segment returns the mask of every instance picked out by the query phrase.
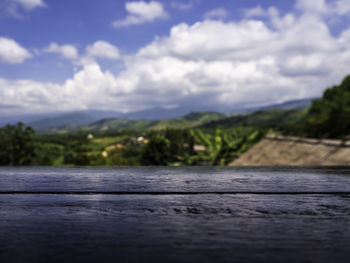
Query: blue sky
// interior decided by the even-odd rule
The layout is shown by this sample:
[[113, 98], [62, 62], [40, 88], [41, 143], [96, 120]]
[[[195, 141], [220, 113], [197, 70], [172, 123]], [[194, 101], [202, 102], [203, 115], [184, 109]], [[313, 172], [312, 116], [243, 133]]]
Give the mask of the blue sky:
[[122, 111], [133, 111], [156, 107], [173, 107], [214, 108], [218, 105], [227, 109], [249, 105], [254, 106], [281, 102], [287, 100], [319, 96], [326, 87], [338, 83], [349, 72], [350, 44], [350, 0], [215, 0], [134, 1], [96, 0], [0, 0], [0, 114], [5, 115], [54, 111], [66, 111], [90, 109], [98, 109]]

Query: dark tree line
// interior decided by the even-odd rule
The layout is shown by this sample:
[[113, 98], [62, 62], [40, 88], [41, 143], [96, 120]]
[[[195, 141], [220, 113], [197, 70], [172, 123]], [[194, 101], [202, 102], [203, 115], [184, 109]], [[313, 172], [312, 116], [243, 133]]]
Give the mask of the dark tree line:
[[25, 127], [23, 123], [19, 123], [16, 125], [7, 125], [3, 128], [0, 128], [0, 165], [11, 165], [9, 166], [18, 165], [32, 165], [35, 158], [35, 146], [33, 138], [35, 131], [30, 127]]
[[52, 143], [51, 141], [36, 135], [35, 130], [31, 127], [27, 127], [21, 122], [15, 125], [7, 125], [0, 129], [0, 165], [6, 166], [45, 165], [55, 165], [55, 160], [62, 158], [62, 164], [69, 165], [87, 165], [91, 162], [87, 153], [88, 152], [86, 136], [84, 135], [71, 136], [66, 138], [59, 145], [55, 142], [57, 138], [51, 138], [55, 143]]
[[350, 135], [350, 75], [344, 79], [340, 85], [333, 86], [325, 91], [322, 98], [313, 101], [308, 113], [306, 116], [302, 126], [302, 132], [310, 137], [323, 138], [344, 138]]

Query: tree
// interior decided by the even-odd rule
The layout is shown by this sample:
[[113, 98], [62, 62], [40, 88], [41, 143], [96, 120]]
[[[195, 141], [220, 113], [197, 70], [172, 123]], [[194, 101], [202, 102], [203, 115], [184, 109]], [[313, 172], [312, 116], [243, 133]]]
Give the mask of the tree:
[[170, 154], [171, 160], [172, 161], [179, 161], [179, 156], [183, 156], [185, 154], [193, 154], [194, 141], [194, 137], [190, 130], [188, 129], [171, 129], [167, 128], [165, 131], [164, 136], [170, 143], [169, 156]]
[[141, 161], [143, 165], [167, 165], [169, 161], [170, 157], [170, 141], [163, 136], [159, 135], [156, 136], [152, 137], [149, 142], [144, 148], [142, 152]]
[[88, 154], [89, 148], [88, 150], [88, 145], [89, 141], [84, 133], [80, 132], [75, 136], [71, 136], [73, 137], [69, 138], [69, 142], [66, 146], [65, 144], [64, 153], [64, 163], [66, 164], [70, 164], [82, 166], [91, 164], [90, 163], [90, 158]]
[[350, 133], [350, 76], [347, 76], [340, 85], [327, 89], [324, 93], [322, 99], [314, 100], [305, 119], [303, 127], [303, 132], [307, 135], [313, 137], [319, 137], [340, 138], [344, 137]]
[[12, 166], [19, 165], [31, 165], [35, 156], [35, 147], [33, 139], [35, 132], [33, 128], [29, 127], [25, 127], [21, 122], [16, 125], [8, 125], [0, 129], [0, 165], [8, 165]]
[[194, 131], [196, 137], [206, 148], [209, 153], [192, 159], [195, 161], [209, 161], [213, 165], [226, 165], [238, 157], [238, 155], [244, 152], [261, 139], [264, 134], [262, 131], [253, 129], [247, 128], [242, 129], [238, 127], [233, 131], [229, 133], [222, 130], [221, 127], [217, 127], [215, 135], [212, 137], [203, 133], [202, 131], [198, 129]]

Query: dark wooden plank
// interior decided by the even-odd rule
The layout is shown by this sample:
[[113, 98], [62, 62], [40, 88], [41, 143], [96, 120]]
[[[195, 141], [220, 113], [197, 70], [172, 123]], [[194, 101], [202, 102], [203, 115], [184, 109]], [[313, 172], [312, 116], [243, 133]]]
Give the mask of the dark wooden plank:
[[350, 251], [350, 199], [349, 195], [282, 195], [181, 195], [163, 196], [141, 195], [126, 196], [112, 195], [0, 195], [0, 262], [347, 262]]
[[348, 247], [350, 239], [350, 168], [154, 168], [0, 168], [0, 262], [346, 262], [350, 251]]
[[56, 192], [60, 191], [65, 192], [176, 192], [253, 192], [350, 192], [350, 168], [230, 168], [142, 168], [33, 168], [0, 168], [0, 192], [16, 191], [47, 192], [51, 191]]

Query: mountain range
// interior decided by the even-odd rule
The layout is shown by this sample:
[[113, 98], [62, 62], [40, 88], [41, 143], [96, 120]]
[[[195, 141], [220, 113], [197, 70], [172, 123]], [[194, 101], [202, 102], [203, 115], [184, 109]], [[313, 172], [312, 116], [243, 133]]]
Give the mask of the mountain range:
[[129, 129], [133, 128], [142, 129], [153, 127], [153, 129], [161, 129], [169, 126], [170, 127], [178, 128], [198, 126], [211, 123], [213, 126], [216, 122], [219, 124], [221, 119], [228, 118], [235, 119], [237, 115], [255, 112], [260, 110], [281, 109], [289, 110], [294, 109], [298, 109], [308, 107], [313, 99], [307, 99], [288, 101], [283, 103], [259, 107], [244, 107], [235, 109], [230, 111], [222, 112], [206, 111], [201, 109], [179, 108], [166, 109], [164, 108], [154, 108], [136, 112], [126, 113], [115, 111], [89, 110], [64, 113], [57, 113], [30, 115], [12, 116], [2, 117], [0, 121], [0, 125], [11, 124], [21, 121], [39, 131], [46, 132], [67, 131], [71, 131], [75, 130], [79, 127], [92, 131], [101, 130], [109, 130], [118, 128]]

